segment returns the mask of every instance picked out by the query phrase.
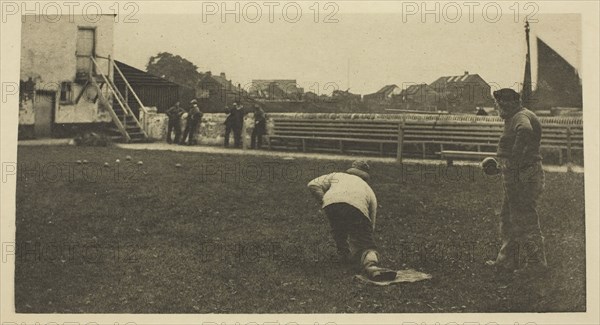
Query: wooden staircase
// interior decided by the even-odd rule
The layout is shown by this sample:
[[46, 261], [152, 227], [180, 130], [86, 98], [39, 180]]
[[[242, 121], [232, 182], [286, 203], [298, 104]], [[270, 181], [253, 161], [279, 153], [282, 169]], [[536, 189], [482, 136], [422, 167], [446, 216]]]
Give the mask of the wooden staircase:
[[[89, 80], [92, 86], [98, 90], [98, 99], [107, 107], [112, 119], [113, 123], [112, 127], [108, 128], [109, 136], [113, 141], [130, 142], [144, 142], [148, 141], [148, 135], [133, 112], [126, 100], [116, 86], [111, 78], [102, 73], [96, 60], [93, 56], [91, 59], [96, 68], [95, 76], [90, 72]], [[129, 88], [129, 91], [134, 94], [140, 105], [140, 110], [145, 108], [129, 84], [120, 70], [115, 65], [115, 70], [119, 72]], [[113, 66], [111, 59], [107, 58], [110, 62], [109, 67]]]

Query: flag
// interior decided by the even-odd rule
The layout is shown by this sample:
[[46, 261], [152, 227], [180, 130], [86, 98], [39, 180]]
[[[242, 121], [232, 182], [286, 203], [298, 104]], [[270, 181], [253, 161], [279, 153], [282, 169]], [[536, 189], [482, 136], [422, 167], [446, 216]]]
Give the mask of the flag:
[[[537, 38], [538, 58], [538, 71], [537, 86], [529, 101], [534, 109], [548, 109], [554, 107], [571, 107], [582, 108], [582, 91], [581, 80], [576, 69], [570, 64], [559, 54], [547, 44], [539, 38]], [[525, 63], [529, 66], [529, 61]]]

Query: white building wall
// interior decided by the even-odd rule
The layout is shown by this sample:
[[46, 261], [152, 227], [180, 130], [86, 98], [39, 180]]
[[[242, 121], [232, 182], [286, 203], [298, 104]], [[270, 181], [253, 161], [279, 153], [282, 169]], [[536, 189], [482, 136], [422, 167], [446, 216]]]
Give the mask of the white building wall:
[[[75, 83], [76, 67], [76, 50], [78, 27], [85, 27], [96, 28], [95, 55], [105, 57], [112, 56], [113, 50], [114, 16], [110, 15], [98, 16], [98, 21], [91, 21], [83, 16], [62, 16], [58, 22], [50, 22], [46, 19], [37, 20], [32, 16], [25, 16], [22, 26], [21, 49], [21, 81], [27, 81], [30, 77], [36, 84], [34, 89], [54, 91], [57, 93], [57, 107], [55, 113], [55, 123], [77, 123], [110, 122], [111, 118], [106, 108], [101, 106], [99, 99], [95, 104], [93, 100], [96, 95], [95, 89], [89, 85], [79, 102], [75, 105], [61, 104], [59, 100], [61, 82], [72, 81], [73, 101], [81, 93], [83, 85]], [[20, 117], [20, 124], [33, 124], [35, 118], [30, 116], [32, 111], [23, 108], [20, 112], [28, 116]], [[106, 75], [109, 69], [108, 60], [98, 59], [100, 71]], [[22, 103], [21, 107], [30, 109], [31, 103]]]

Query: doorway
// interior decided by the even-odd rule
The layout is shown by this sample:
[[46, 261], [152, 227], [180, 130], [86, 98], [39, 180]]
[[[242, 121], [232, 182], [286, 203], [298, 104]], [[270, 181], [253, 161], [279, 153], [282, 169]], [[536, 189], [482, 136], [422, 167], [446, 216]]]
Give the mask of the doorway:
[[34, 130], [34, 134], [36, 138], [50, 138], [52, 135], [52, 126], [54, 122], [54, 117], [56, 94], [53, 92], [49, 92], [37, 91], [34, 98], [33, 109], [35, 115]]
[[96, 30], [93, 28], [84, 28], [80, 27], [77, 34], [76, 51], [77, 61], [76, 65], [77, 77], [79, 79], [86, 79], [90, 72], [95, 72], [91, 59], [95, 54], [95, 44]]

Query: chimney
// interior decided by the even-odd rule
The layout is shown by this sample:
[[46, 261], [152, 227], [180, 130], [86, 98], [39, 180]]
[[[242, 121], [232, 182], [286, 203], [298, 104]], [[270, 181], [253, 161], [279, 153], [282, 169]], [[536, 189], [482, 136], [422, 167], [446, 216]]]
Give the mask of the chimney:
[[220, 75], [223, 79], [226, 79], [226, 74], [223, 72], [221, 72]]
[[470, 73], [468, 71], [464, 71], [464, 75], [468, 75]]
[[211, 71], [207, 71], [206, 74], [206, 76], [207, 74], [210, 78], [212, 75]]

